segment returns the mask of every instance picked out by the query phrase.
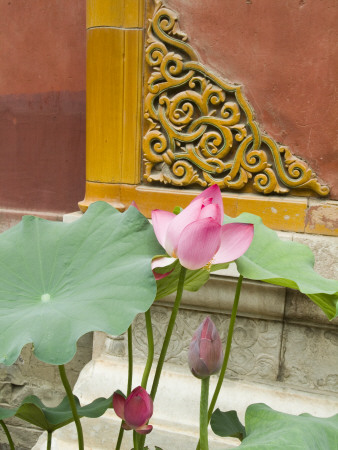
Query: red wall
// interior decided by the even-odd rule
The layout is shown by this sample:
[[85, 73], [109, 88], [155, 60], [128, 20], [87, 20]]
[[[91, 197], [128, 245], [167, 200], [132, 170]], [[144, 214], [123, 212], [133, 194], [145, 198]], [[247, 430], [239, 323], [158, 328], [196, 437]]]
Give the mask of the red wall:
[[244, 85], [244, 92], [254, 109], [258, 120], [264, 129], [277, 141], [290, 147], [291, 151], [298, 156], [303, 157], [317, 173], [319, 177], [331, 186], [331, 198], [338, 198], [337, 120], [338, 108], [335, 98], [335, 89], [338, 71], [338, 54], [336, 50], [338, 11], [336, 0], [166, 0], [166, 4], [179, 13], [180, 28], [188, 34], [189, 42], [199, 54], [203, 62], [212, 70], [227, 79]]
[[78, 210], [77, 203], [84, 195], [85, 167], [85, 0], [31, 0], [27, 1], [3, 0], [0, 3], [0, 55], [1, 59], [0, 80], [0, 208], [18, 209], [22, 210], [64, 212]]
[[[334, 45], [337, 11], [336, 0], [167, 0], [167, 4], [179, 12], [181, 29], [187, 32], [191, 43], [209, 67], [231, 81], [243, 83], [245, 94], [256, 112], [258, 120], [270, 135], [283, 144], [288, 145], [295, 154], [304, 158], [323, 180], [332, 186], [332, 198], [338, 198], [337, 176], [338, 168], [335, 135], [337, 111], [334, 101], [335, 74], [337, 70], [337, 56]], [[85, 0], [7, 0], [0, 3], [0, 209], [13, 209], [62, 213], [77, 210], [77, 202], [84, 197], [85, 157]]]

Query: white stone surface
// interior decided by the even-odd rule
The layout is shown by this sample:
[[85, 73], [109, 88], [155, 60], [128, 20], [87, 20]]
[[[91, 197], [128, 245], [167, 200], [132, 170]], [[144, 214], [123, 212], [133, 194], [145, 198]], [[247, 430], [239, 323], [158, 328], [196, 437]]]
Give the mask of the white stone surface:
[[65, 223], [69, 223], [73, 222], [77, 220], [83, 216], [83, 213], [80, 211], [75, 211], [77, 212], [67, 213], [69, 214], [64, 214], [63, 218], [63, 222]]
[[[162, 375], [154, 410], [154, 415], [150, 422], [155, 427], [146, 440], [150, 446], [157, 445], [164, 450], [195, 450], [198, 437], [198, 424], [200, 381], [194, 378], [187, 369], [178, 370], [176, 366], [167, 366]], [[235, 409], [239, 412], [239, 417], [243, 422], [246, 408], [251, 403], [265, 403], [277, 410], [295, 414], [307, 412], [320, 417], [325, 417], [335, 414], [338, 409], [338, 398], [332, 398], [316, 394], [311, 394], [286, 388], [281, 385], [266, 385], [227, 380], [223, 385], [217, 406], [223, 411]], [[127, 365], [123, 360], [106, 356], [91, 362], [84, 368], [74, 390], [75, 394], [79, 397], [82, 404], [88, 403], [98, 396], [109, 396], [116, 389], [123, 389], [126, 381]], [[84, 420], [86, 450], [107, 450], [114, 447], [120, 421], [116, 417], [113, 411], [109, 411], [102, 418]], [[73, 424], [56, 431], [53, 438], [53, 450], [76, 449], [76, 432]], [[210, 450], [219, 450], [239, 446], [239, 440], [219, 438], [210, 431]], [[134, 386], [138, 384], [142, 376], [143, 366], [136, 365], [134, 369], [135, 377]], [[126, 438], [122, 450], [128, 450], [132, 449], [131, 433], [125, 432]], [[33, 450], [45, 450], [46, 437], [42, 436]], [[212, 393], [217, 378], [212, 377], [211, 388]]]

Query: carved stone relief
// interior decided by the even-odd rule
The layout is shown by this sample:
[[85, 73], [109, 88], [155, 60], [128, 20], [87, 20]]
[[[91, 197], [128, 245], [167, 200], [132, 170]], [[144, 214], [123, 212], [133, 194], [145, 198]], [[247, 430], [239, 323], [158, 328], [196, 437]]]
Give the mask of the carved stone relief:
[[312, 389], [332, 392], [338, 392], [338, 375], [337, 371], [338, 363], [338, 332], [336, 328], [328, 329], [323, 329], [314, 327], [286, 324], [284, 332], [281, 368], [281, 381], [290, 386], [299, 386], [306, 390]]
[[329, 194], [329, 186], [321, 185], [312, 169], [303, 161], [292, 154], [289, 149], [276, 143], [273, 139], [263, 132], [255, 121], [253, 111], [244, 97], [241, 86], [229, 83], [216, 76], [201, 64], [196, 53], [191, 46], [187, 44], [187, 36], [179, 30], [176, 13], [164, 6], [162, 1], [157, 1], [153, 17], [150, 21], [147, 38], [146, 61], [150, 69], [145, 104], [145, 115], [147, 126], [143, 144], [144, 162], [144, 179], [148, 182], [159, 182], [176, 186], [199, 185], [203, 187], [217, 183], [221, 189], [252, 190], [265, 194], [275, 193], [282, 194], [298, 189], [314, 192], [322, 196]]
[[[286, 323], [279, 321], [264, 320], [241, 317], [237, 317], [226, 377], [233, 379], [261, 382], [269, 384], [281, 382], [283, 385], [308, 391], [319, 391], [338, 392], [338, 332], [334, 323], [322, 328], [317, 326]], [[187, 353], [192, 335], [205, 317], [207, 313], [185, 309], [181, 309], [178, 315], [167, 354], [166, 363], [187, 368]], [[152, 318], [155, 348], [155, 360], [157, 359], [161, 348], [170, 314], [170, 308], [156, 305], [152, 307]], [[147, 354], [147, 340], [144, 315], [140, 314], [136, 317], [133, 327], [133, 354], [136, 361], [145, 361]], [[105, 352], [111, 356], [126, 358], [127, 354], [127, 339], [125, 334], [121, 336], [107, 336], [105, 343]], [[220, 314], [209, 314], [218, 329], [223, 343], [225, 343], [230, 319], [228, 315]]]
[[[233, 339], [233, 344], [227, 372], [227, 376], [231, 378], [256, 380], [275, 381], [278, 374], [281, 333], [282, 325], [277, 322], [270, 322], [262, 320], [244, 318], [238, 317], [236, 323]], [[200, 312], [181, 309], [178, 315], [167, 355], [166, 362], [181, 366], [187, 366], [187, 352], [193, 334], [207, 314]], [[152, 317], [155, 347], [155, 358], [159, 355], [169, 319], [170, 308], [155, 306], [152, 310]], [[144, 318], [142, 314], [136, 317], [134, 328], [134, 354], [136, 358], [144, 360], [147, 350], [147, 341]], [[224, 344], [226, 339], [230, 318], [221, 314], [209, 314], [217, 327]]]
[[[315, 325], [303, 325], [277, 321], [264, 320], [241, 317], [237, 317], [226, 377], [233, 379], [271, 384], [279, 382], [286, 386], [307, 391], [325, 391], [338, 394], [338, 333], [336, 325], [331, 323], [321, 328]], [[181, 309], [178, 315], [167, 354], [166, 363], [187, 368], [187, 353], [192, 335], [205, 317], [207, 313], [185, 309]], [[157, 359], [161, 348], [170, 314], [170, 308], [159, 306], [152, 306], [152, 318], [155, 348], [155, 360]], [[147, 354], [147, 340], [145, 326], [144, 315], [140, 314], [136, 317], [133, 327], [133, 354], [136, 361], [145, 361]], [[104, 352], [110, 356], [127, 358], [127, 341], [126, 334], [121, 336], [106, 336]], [[223, 344], [225, 343], [230, 319], [228, 315], [220, 314], [209, 314], [219, 330]], [[300, 321], [304, 318], [299, 316]]]

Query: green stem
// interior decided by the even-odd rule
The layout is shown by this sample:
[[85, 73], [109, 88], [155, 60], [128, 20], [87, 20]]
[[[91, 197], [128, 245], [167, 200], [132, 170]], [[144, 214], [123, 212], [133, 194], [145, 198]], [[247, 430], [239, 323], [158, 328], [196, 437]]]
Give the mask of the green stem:
[[232, 309], [227, 338], [225, 353], [224, 358], [219, 377], [209, 408], [208, 413], [208, 422], [210, 421], [220, 390], [223, 382], [229, 358], [231, 347], [234, 328], [236, 318], [241, 289], [242, 285], [243, 277], [244, 276], [240, 275], [238, 281], [233, 305]]
[[[147, 384], [154, 357], [154, 344], [151, 317], [150, 308], [145, 314], [147, 334], [148, 346], [148, 355], [141, 383], [141, 386], [146, 389]], [[141, 435], [136, 435], [136, 441], [138, 448], [143, 450], [144, 445], [146, 437]]]
[[139, 448], [138, 437], [135, 431], [133, 431], [133, 438], [134, 450], [138, 450]]
[[130, 325], [128, 329], [128, 374], [127, 393], [128, 397], [131, 392], [132, 383], [133, 367], [133, 358], [132, 339], [132, 325]]
[[[151, 391], [150, 395], [154, 401], [156, 394], [162, 370], [165, 358], [170, 341], [175, 322], [181, 301], [186, 273], [187, 268], [181, 267], [177, 289], [176, 297], [172, 311], [169, 321], [166, 333], [157, 365], [153, 382]], [[147, 435], [143, 435], [139, 440], [139, 449], [143, 450], [145, 442], [146, 436]]]
[[[127, 391], [127, 397], [131, 392], [132, 385], [133, 365], [133, 360], [132, 339], [132, 325], [130, 325], [127, 332], [128, 342], [128, 370]], [[124, 434], [124, 429], [122, 426], [123, 421], [121, 421], [118, 438], [116, 445], [115, 450], [120, 450]]]
[[52, 431], [48, 431], [47, 434], [47, 450], [51, 450], [52, 436]]
[[122, 426], [122, 422], [121, 422], [118, 438], [116, 445], [115, 450], [120, 450], [121, 445], [124, 433], [124, 428]]
[[187, 269], [182, 266], [180, 272], [178, 284], [176, 297], [173, 308], [164, 340], [161, 352], [159, 358], [153, 382], [151, 392], [151, 396], [154, 401], [156, 394], [165, 358], [170, 341], [175, 322], [179, 308], [182, 296], [184, 286], [184, 282]]
[[145, 389], [146, 389], [149, 376], [153, 361], [154, 355], [154, 344], [151, 317], [150, 309], [145, 313], [146, 327], [147, 331], [148, 349], [148, 355], [141, 383], [141, 386]]
[[[210, 422], [211, 417], [222, 385], [227, 367], [228, 362], [231, 348], [233, 334], [234, 328], [237, 312], [240, 295], [242, 285], [243, 277], [244, 276], [240, 275], [238, 281], [230, 320], [228, 333], [227, 338], [225, 353], [222, 366], [217, 384], [211, 401], [209, 406], [208, 415], [208, 422]], [[195, 449], [200, 450], [200, 441]]]
[[201, 386], [200, 409], [200, 444], [201, 450], [208, 450], [208, 405], [209, 383], [210, 377], [201, 380]]
[[77, 431], [78, 439], [78, 444], [79, 450], [84, 450], [84, 444], [83, 433], [81, 424], [76, 407], [75, 399], [73, 395], [72, 390], [70, 385], [66, 374], [64, 365], [60, 365], [58, 366], [59, 370], [59, 373], [69, 401], [71, 407], [72, 413], [76, 427]]
[[6, 425], [3, 420], [0, 420], [0, 424], [2, 427], [5, 433], [8, 440], [9, 444], [11, 450], [15, 450], [15, 448], [14, 443], [12, 439], [9, 431]]

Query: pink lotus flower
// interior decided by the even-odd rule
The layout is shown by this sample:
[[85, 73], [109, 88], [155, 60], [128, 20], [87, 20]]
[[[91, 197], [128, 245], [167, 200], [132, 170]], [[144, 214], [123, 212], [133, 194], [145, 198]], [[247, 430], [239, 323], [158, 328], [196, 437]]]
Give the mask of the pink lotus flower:
[[[178, 216], [173, 213], [161, 210], [152, 210], [152, 220], [154, 231], [159, 242], [169, 255], [173, 258], [178, 258], [182, 266], [192, 270], [200, 269], [209, 263], [216, 264], [230, 262], [240, 257], [249, 247], [253, 238], [254, 228], [252, 224], [234, 223], [222, 225], [224, 216], [222, 196], [218, 185], [213, 185], [197, 196]], [[175, 260], [168, 258], [158, 258], [152, 262], [152, 268], [167, 266]]]
[[152, 430], [152, 425], [146, 425], [153, 413], [153, 402], [147, 391], [140, 386], [137, 386], [130, 394], [127, 398], [117, 392], [114, 393], [113, 398], [113, 407], [115, 412], [120, 418], [124, 420], [123, 429], [130, 430], [132, 429], [141, 434], [149, 434]]
[[223, 353], [221, 340], [215, 325], [211, 319], [207, 317], [198, 328], [194, 334], [189, 348], [188, 357], [188, 364], [193, 375], [201, 379], [206, 378], [213, 374], [217, 373], [221, 367], [223, 359]]

